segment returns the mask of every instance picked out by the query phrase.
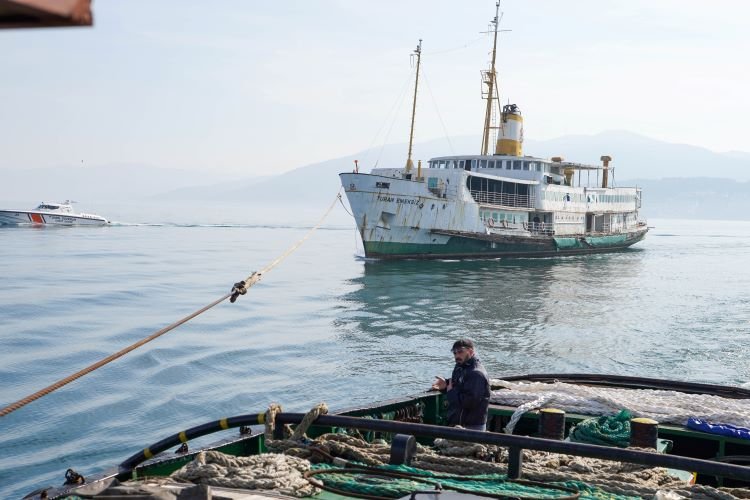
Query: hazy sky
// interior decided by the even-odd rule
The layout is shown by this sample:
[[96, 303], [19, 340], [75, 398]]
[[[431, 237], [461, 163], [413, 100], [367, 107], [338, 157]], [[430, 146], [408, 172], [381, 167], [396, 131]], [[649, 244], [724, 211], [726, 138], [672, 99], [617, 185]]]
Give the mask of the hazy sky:
[[[279, 172], [388, 143], [407, 142], [413, 69], [409, 57], [419, 38], [423, 39], [423, 77], [419, 95], [416, 141], [481, 133], [484, 105], [480, 98], [480, 72], [489, 62], [490, 37], [483, 34], [495, 12], [492, 0], [314, 0], [201, 1], [181, 0], [94, 0], [94, 27], [0, 31], [0, 168], [131, 163], [251, 175]], [[525, 138], [538, 139], [622, 129], [663, 140], [698, 145], [717, 151], [750, 150], [746, 123], [750, 114], [750, 29], [750, 2], [743, 0], [686, 1], [670, 0], [505, 0], [502, 4], [501, 38], [498, 59], [502, 98], [518, 104], [525, 117]], [[428, 158], [429, 152], [417, 151], [416, 158]]]

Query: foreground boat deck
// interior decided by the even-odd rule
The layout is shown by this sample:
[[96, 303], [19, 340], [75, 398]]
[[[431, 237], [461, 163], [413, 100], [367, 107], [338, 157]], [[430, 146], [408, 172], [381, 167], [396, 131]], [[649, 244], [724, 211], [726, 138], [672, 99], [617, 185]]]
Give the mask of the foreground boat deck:
[[[621, 448], [539, 438], [540, 411], [530, 411], [523, 414], [516, 424], [512, 435], [505, 434], [504, 430], [517, 410], [516, 406], [493, 403], [489, 406], [488, 433], [446, 427], [446, 397], [435, 390], [416, 395], [343, 410], [327, 415], [320, 415], [305, 433], [311, 441], [330, 433], [360, 437], [371, 443], [376, 439], [392, 440], [396, 434], [415, 435], [418, 442], [429, 445], [438, 437], [453, 441], [486, 444], [507, 449], [507, 479], [522, 478], [521, 450], [547, 452], [655, 467], [666, 468], [667, 474], [686, 484], [695, 482], [709, 486], [747, 486], [750, 482], [750, 469], [735, 464], [747, 465], [750, 454], [750, 440], [692, 430], [678, 425], [660, 424], [658, 430], [657, 454], [637, 448]], [[213, 450], [237, 457], [248, 457], [263, 454], [269, 450], [260, 426], [266, 421], [266, 413], [260, 412], [212, 421], [171, 435], [133, 455], [117, 466], [89, 480], [95, 482], [136, 480], [139, 485], [148, 477], [164, 484], [170, 474], [192, 461], [199, 451]], [[664, 383], [649, 379], [621, 377], [609, 377], [607, 385], [618, 387], [681, 390], [688, 394], [706, 394], [738, 400], [750, 400], [750, 392], [744, 389], [677, 382]], [[223, 498], [246, 499], [289, 498], [276, 492], [218, 489], [213, 487], [212, 493]], [[274, 440], [283, 439], [283, 426], [300, 424], [305, 415], [301, 413], [277, 413], [275, 419]], [[224, 439], [205, 447], [178, 451], [179, 444], [217, 432], [223, 433]], [[565, 434], [569, 434], [570, 428], [593, 415], [565, 413]], [[603, 385], [599, 376], [572, 376], [579, 384], [589, 386]], [[49, 498], [58, 498], [72, 493], [74, 488], [46, 488]], [[324, 500], [340, 500], [348, 498], [329, 491], [315, 497]], [[561, 375], [549, 375], [543, 379], [558, 380]], [[527, 376], [522, 380], [539, 380], [539, 376]], [[511, 455], [515, 456], [516, 466], [512, 464]], [[30, 498], [41, 498], [38, 493]]]

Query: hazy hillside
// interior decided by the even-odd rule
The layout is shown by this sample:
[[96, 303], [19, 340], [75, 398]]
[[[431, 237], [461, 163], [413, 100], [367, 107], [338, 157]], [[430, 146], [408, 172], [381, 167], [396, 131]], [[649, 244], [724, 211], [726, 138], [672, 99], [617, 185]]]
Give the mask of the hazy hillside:
[[599, 164], [601, 155], [608, 155], [612, 157], [616, 177], [623, 178], [655, 179], [675, 177], [703, 177], [726, 178], [740, 180], [750, 180], [750, 153], [741, 152], [717, 153], [701, 147], [664, 142], [624, 131], [609, 131], [591, 136], [575, 135], [544, 141], [526, 141], [525, 146], [526, 153], [544, 157], [561, 156], [569, 161]]
[[[407, 144], [392, 144], [350, 155], [304, 166], [276, 176], [233, 179], [211, 172], [180, 171], [140, 165], [109, 165], [94, 167], [56, 168], [29, 170], [2, 170], [3, 181], [0, 185], [0, 201], [29, 200], [34, 203], [43, 200], [79, 199], [93, 210], [93, 202], [103, 201], [150, 199], [199, 203], [215, 201], [246, 201], [278, 204], [291, 203], [325, 207], [340, 189], [338, 173], [353, 170], [355, 159], [359, 161], [360, 171], [368, 172], [375, 166], [402, 167], [406, 162]], [[585, 163], [598, 163], [602, 154], [613, 156], [614, 182], [618, 185], [631, 185], [636, 182], [644, 188], [644, 213], [651, 217], [750, 218], [750, 186], [750, 157], [750, 153], [737, 151], [725, 153], [716, 153], [700, 147], [668, 143], [621, 131], [612, 131], [589, 136], [570, 136], [544, 141], [527, 140], [524, 147], [525, 154], [544, 157], [562, 156], [567, 160]], [[479, 151], [479, 136], [462, 136], [449, 140], [444, 139], [414, 144], [414, 160], [453, 154], [471, 154]]]
[[[165, 169], [143, 164], [110, 164], [98, 166], [67, 166], [33, 169], [0, 169], [0, 201], [13, 201], [24, 200], [34, 203], [42, 201], [61, 201], [65, 199], [72, 199], [87, 203], [101, 201], [138, 199], [152, 197], [179, 188], [211, 185], [228, 179], [228, 175], [212, 173], [208, 168], [205, 172], [186, 170]], [[228, 186], [217, 185], [217, 189], [226, 190]]]
[[643, 206], [640, 214], [645, 217], [660, 218], [740, 220], [750, 220], [750, 182], [729, 181], [724, 178], [672, 178], [656, 180], [646, 179], [629, 181], [623, 184], [640, 186], [643, 190]]
[[[695, 177], [723, 178], [743, 181], [750, 180], [750, 153], [745, 160], [740, 153], [715, 153], [703, 148], [662, 142], [625, 132], [609, 132], [591, 136], [574, 136], [546, 141], [528, 141], [525, 145], [525, 153], [548, 158], [559, 155], [570, 161], [598, 164], [603, 153], [613, 157], [615, 182], [621, 185], [632, 184], [628, 179], [657, 180], [662, 178]], [[247, 197], [249, 192], [254, 199], [271, 201], [288, 200], [303, 200], [322, 202], [333, 197], [340, 187], [338, 173], [353, 170], [354, 159], [360, 159], [360, 171], [369, 171], [379, 156], [378, 166], [401, 166], [406, 162], [407, 144], [387, 145], [382, 151], [374, 150], [310, 165], [258, 182], [248, 183], [222, 194], [222, 198], [238, 200]], [[452, 140], [450, 144], [444, 139], [416, 145], [414, 158], [422, 158], [478, 151], [479, 137], [464, 136]]]

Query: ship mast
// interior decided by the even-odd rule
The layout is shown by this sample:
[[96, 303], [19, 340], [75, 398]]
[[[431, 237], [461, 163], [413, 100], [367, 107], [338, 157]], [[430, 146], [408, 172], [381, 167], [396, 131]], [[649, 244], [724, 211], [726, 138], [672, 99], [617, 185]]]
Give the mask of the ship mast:
[[412, 171], [413, 167], [412, 154], [415, 118], [416, 104], [421, 56], [421, 49], [422, 39], [420, 39], [417, 47], [414, 52], [417, 60], [416, 69], [415, 86], [414, 91], [412, 112], [408, 154], [406, 165], [405, 169], [407, 173]]
[[481, 154], [486, 155], [488, 154], [493, 107], [493, 103], [497, 91], [496, 78], [496, 49], [498, 33], [499, 17], [499, 8], [500, 2], [496, 2], [496, 15], [491, 23], [494, 28], [494, 37], [491, 64], [491, 69], [484, 72], [485, 79], [485, 83], [488, 87], [487, 100]]

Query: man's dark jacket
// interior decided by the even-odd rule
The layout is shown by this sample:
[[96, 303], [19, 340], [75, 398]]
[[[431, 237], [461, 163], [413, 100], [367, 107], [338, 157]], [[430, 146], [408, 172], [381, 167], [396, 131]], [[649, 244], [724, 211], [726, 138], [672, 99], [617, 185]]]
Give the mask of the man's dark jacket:
[[487, 373], [477, 356], [468, 359], [465, 363], [456, 365], [451, 376], [452, 390], [445, 392], [449, 403], [447, 413], [448, 425], [455, 426], [479, 425], [486, 424], [490, 393], [490, 386]]

